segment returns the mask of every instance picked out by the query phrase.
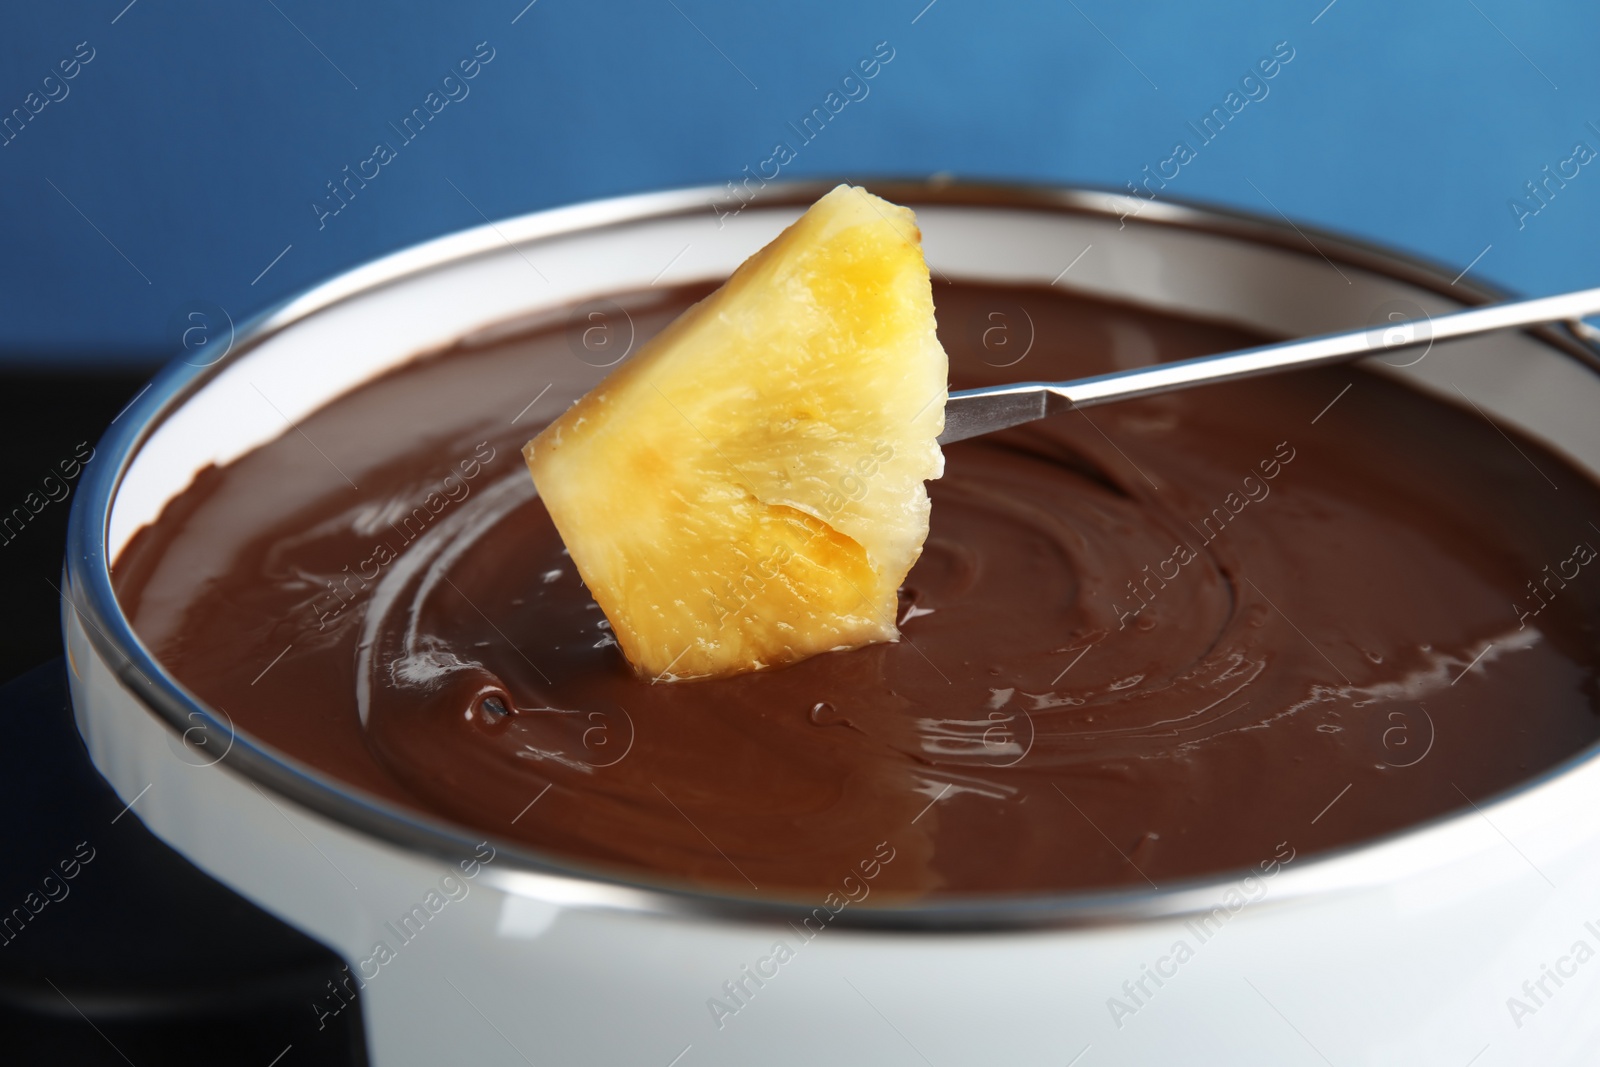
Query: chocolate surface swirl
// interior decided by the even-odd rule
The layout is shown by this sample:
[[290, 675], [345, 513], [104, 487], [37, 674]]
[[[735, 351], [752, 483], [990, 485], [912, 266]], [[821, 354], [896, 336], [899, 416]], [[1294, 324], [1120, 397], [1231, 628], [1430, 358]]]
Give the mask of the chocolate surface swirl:
[[[1395, 830], [1510, 786], [1595, 741], [1600, 571], [1583, 570], [1534, 618], [1513, 605], [1577, 544], [1599, 544], [1600, 489], [1567, 462], [1514, 433], [1518, 447], [1561, 486], [1554, 492], [1489, 422], [1367, 371], [1337, 367], [1077, 412], [949, 448], [925, 552], [901, 590], [902, 640], [726, 680], [649, 686], [627, 671], [605, 619], [583, 588], [520, 462], [519, 445], [605, 373], [582, 358], [565, 312], [508, 337], [423, 357], [337, 400], [289, 433], [221, 469], [209, 469], [128, 547], [114, 570], [119, 594], [138, 631], [182, 682], [253, 735], [342, 780], [499, 837], [636, 876], [751, 892], [821, 895], [888, 841], [895, 850], [874, 888], [903, 895], [1033, 892], [1154, 883], [1258, 864], [1289, 842], [1299, 855]], [[1039, 288], [937, 283], [935, 297], [956, 388], [1025, 378], [1062, 379], [1262, 342], [1246, 332]], [[641, 342], [704, 292], [702, 288], [616, 296]]]

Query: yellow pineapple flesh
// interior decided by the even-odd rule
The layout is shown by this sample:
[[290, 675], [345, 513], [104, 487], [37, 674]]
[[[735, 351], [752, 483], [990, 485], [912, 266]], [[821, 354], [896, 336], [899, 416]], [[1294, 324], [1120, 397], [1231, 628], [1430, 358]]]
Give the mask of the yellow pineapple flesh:
[[773, 667], [825, 652], [896, 639], [897, 588], [921, 552], [930, 519], [925, 480], [939, 477], [948, 360], [936, 336], [931, 287], [914, 214], [857, 188], [841, 185], [824, 196], [781, 235], [746, 261], [720, 289], [688, 310], [524, 447], [532, 478], [586, 586], [610, 621], [617, 641], [636, 673], [652, 682], [708, 678]]

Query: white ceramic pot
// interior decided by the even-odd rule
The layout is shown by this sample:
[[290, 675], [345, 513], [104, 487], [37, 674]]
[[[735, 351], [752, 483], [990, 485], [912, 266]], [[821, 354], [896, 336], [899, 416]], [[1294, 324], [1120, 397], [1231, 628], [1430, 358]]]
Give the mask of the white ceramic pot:
[[[892, 909], [847, 908], [817, 934], [772, 903], [608, 881], [359, 794], [254, 741], [184, 690], [136, 638], [112, 595], [108, 564], [200, 467], [237, 456], [353, 385], [461, 335], [535, 311], [650, 283], [722, 278], [826, 187], [794, 184], [728, 216], [720, 189], [652, 194], [534, 214], [435, 240], [338, 277], [244, 327], [228, 355], [205, 367], [176, 362], [114, 424], [86, 471], [72, 517], [63, 614], [77, 722], [96, 765], [155, 833], [215, 877], [340, 953], [359, 972], [370, 1051], [376, 1064], [1032, 1064], [1590, 1064], [1600, 1043], [1600, 961], [1578, 960], [1577, 941], [1600, 951], [1600, 762], [1593, 749], [1487, 803], [1356, 849], [1294, 860], [1268, 877], [1235, 872], [1177, 888]], [[874, 191], [917, 208], [930, 263], [948, 277], [1049, 283], [1293, 336], [1369, 324], [1402, 303], [1434, 315], [1492, 295], [1443, 271], [1334, 237], [1224, 213], [1080, 191], [880, 183]], [[1396, 373], [1452, 399], [1458, 393], [1600, 473], [1600, 360], [1566, 330], [1457, 342]], [[332, 994], [306, 1011], [337, 1011]]]

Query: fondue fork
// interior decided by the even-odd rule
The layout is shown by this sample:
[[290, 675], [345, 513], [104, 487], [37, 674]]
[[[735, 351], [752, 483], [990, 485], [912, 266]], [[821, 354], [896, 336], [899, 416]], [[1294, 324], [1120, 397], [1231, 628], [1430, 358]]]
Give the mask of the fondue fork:
[[1356, 358], [1500, 330], [1575, 319], [1600, 313], [1600, 287], [1559, 295], [1490, 305], [1452, 313], [1423, 322], [1427, 329], [1418, 330], [1416, 321], [1393, 323], [1155, 365], [1064, 382], [1025, 382], [950, 392], [945, 409], [945, 427], [938, 439], [941, 446], [1083, 407], [1285, 371], [1352, 360]]

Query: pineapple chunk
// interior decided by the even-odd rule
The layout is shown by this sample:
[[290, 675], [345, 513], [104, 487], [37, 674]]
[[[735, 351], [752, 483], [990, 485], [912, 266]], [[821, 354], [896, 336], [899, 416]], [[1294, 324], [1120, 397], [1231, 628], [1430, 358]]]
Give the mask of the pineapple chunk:
[[637, 674], [652, 681], [709, 678], [783, 665], [823, 652], [896, 639], [897, 588], [922, 551], [931, 509], [924, 482], [944, 472], [937, 436], [942, 431], [948, 364], [936, 334], [929, 275], [912, 211], [842, 184], [740, 267], [720, 289], [687, 311], [524, 447], [529, 470], [584, 582], [610, 621], [620, 647]]

